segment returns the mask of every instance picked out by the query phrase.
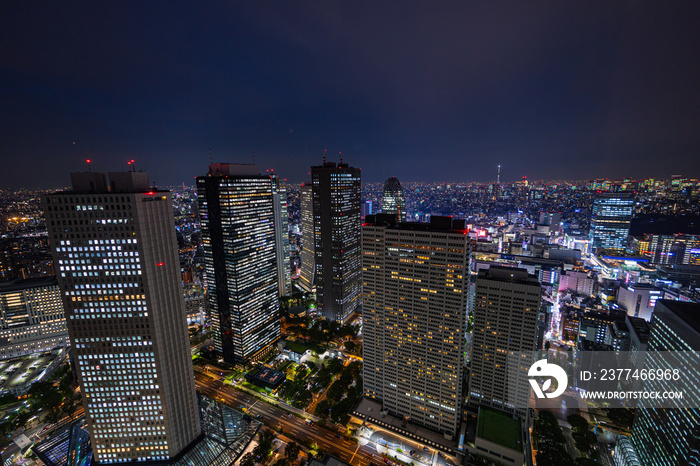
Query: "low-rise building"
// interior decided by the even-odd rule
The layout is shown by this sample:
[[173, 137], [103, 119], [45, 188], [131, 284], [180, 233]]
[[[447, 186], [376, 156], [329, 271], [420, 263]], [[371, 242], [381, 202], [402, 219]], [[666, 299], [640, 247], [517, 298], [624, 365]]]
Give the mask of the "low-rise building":
[[48, 276], [39, 278], [25, 279], [20, 279], [0, 284], [0, 359], [6, 359], [15, 358], [34, 353], [51, 350], [57, 347], [67, 345], [69, 341], [63, 306], [56, 276]]

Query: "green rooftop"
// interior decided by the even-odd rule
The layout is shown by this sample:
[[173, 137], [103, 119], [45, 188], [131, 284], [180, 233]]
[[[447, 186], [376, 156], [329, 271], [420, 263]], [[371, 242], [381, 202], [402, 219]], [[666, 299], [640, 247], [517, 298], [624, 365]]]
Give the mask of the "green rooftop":
[[510, 449], [517, 451], [522, 452], [523, 448], [521, 442], [520, 422], [512, 417], [512, 415], [482, 406], [479, 410], [479, 415], [477, 431], [477, 436], [489, 441]]

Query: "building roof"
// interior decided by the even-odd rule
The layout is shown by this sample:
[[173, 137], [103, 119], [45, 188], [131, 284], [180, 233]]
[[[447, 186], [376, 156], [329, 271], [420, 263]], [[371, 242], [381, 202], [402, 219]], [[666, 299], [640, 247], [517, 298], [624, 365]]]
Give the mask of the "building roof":
[[33, 288], [53, 286], [57, 286], [57, 280], [56, 276], [51, 275], [49, 276], [25, 279], [18, 279], [8, 282], [0, 283], [0, 293], [10, 292]]
[[498, 281], [540, 286], [540, 283], [534, 275], [530, 275], [527, 270], [514, 267], [507, 267], [495, 265], [491, 265], [488, 269], [483, 269], [479, 270], [478, 278]]
[[370, 214], [365, 216], [365, 222], [362, 226], [377, 226], [403, 230], [433, 231], [438, 232], [458, 232], [463, 234], [467, 233], [466, 223], [464, 219], [458, 219], [448, 216], [431, 216], [430, 222], [426, 223], [420, 222], [403, 222], [397, 223], [395, 214]]
[[479, 414], [477, 432], [477, 436], [489, 441], [518, 452], [522, 452], [523, 448], [521, 438], [520, 422], [511, 415], [497, 410], [482, 406], [479, 410]]

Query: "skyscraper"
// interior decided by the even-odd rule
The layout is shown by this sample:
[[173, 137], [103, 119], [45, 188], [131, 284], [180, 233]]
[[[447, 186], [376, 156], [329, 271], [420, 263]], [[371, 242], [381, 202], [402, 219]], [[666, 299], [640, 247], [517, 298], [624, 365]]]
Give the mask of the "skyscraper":
[[406, 206], [404, 194], [402, 187], [399, 181], [396, 177], [387, 178], [383, 188], [382, 203], [382, 213], [395, 215], [398, 222], [406, 222]]
[[304, 183], [300, 188], [300, 204], [302, 228], [302, 243], [300, 283], [301, 287], [310, 292], [315, 285], [315, 232], [313, 206], [313, 192], [311, 183]]
[[[537, 279], [522, 269], [492, 265], [489, 269], [480, 270], [476, 280], [470, 380], [469, 385], [469, 404], [474, 407], [483, 406], [491, 407], [523, 416], [527, 410], [530, 393], [530, 387], [527, 381], [527, 372], [533, 361], [533, 355], [537, 345], [538, 316], [541, 296], [541, 286]], [[523, 361], [516, 367], [511, 367], [514, 360]], [[521, 377], [510, 377], [509, 374], [525, 374]], [[511, 386], [516, 381], [519, 386]]]
[[279, 297], [291, 294], [291, 281], [290, 250], [288, 220], [287, 201], [287, 194], [286, 187], [282, 186], [279, 177], [275, 175], [273, 187], [275, 191], [274, 197], [275, 215], [276, 250], [279, 293]]
[[[647, 379], [642, 382], [642, 391], [661, 393], [667, 390], [681, 391], [687, 395], [696, 393], [699, 382], [695, 368], [700, 367], [700, 357], [697, 352], [700, 348], [700, 304], [665, 300], [659, 300], [654, 311], [644, 368], [652, 372], [688, 368], [692, 370], [682, 370], [682, 376], [674, 383], [661, 379]], [[697, 456], [691, 462], [691, 456], [696, 455], [700, 444], [700, 410], [691, 408], [683, 408], [683, 403], [692, 403], [688, 400], [669, 400], [668, 404], [677, 404], [677, 409], [645, 407], [646, 399], [641, 399], [637, 406], [635, 418], [632, 429], [632, 442], [641, 463], [646, 466], [667, 466], [684, 464], [697, 464]], [[650, 356], [654, 352], [666, 352], [664, 357]]]
[[317, 299], [319, 310], [326, 319], [344, 322], [360, 305], [361, 258], [360, 253], [360, 216], [361, 182], [360, 169], [351, 167], [345, 163], [326, 162], [321, 166], [311, 167], [313, 202], [314, 241], [315, 263], [315, 280], [317, 291]]
[[72, 190], [43, 196], [43, 205], [54, 262], [59, 273], [58, 279], [81, 388], [93, 452], [100, 463], [167, 460], [173, 458], [199, 437], [200, 427], [185, 315], [171, 193], [150, 188], [147, 174], [142, 172], [109, 173], [110, 190], [104, 173], [71, 173]]
[[454, 434], [459, 426], [462, 397], [462, 382], [470, 255], [470, 242], [463, 220], [433, 216], [429, 224], [403, 223], [398, 227], [395, 215], [368, 215], [362, 228], [363, 308], [363, 375], [365, 396], [383, 402], [384, 407], [394, 414], [409, 417], [412, 421], [443, 433]]
[[630, 225], [633, 214], [635, 201], [633, 194], [621, 192], [598, 193], [594, 199], [589, 236], [591, 249], [595, 251], [601, 249], [619, 251], [624, 249], [629, 235]]
[[278, 257], [276, 228], [285, 228], [277, 225], [279, 204], [276, 178], [261, 174], [256, 165], [216, 163], [211, 165], [208, 175], [197, 177], [198, 202], [204, 250], [206, 278], [210, 311], [213, 316], [215, 349], [227, 363], [238, 363], [258, 359], [269, 352], [280, 335]]

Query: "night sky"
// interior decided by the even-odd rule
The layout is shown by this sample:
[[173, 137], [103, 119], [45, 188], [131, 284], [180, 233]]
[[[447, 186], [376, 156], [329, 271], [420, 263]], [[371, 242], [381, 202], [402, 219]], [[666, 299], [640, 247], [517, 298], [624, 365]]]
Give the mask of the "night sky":
[[84, 158], [92, 158], [95, 171], [116, 171], [132, 158], [160, 186], [193, 181], [194, 176], [206, 173], [211, 146], [215, 162], [252, 163], [252, 151], [263, 170], [271, 168], [291, 182], [305, 181], [310, 164], [320, 164], [324, 148], [334, 162], [342, 150], [343, 160], [363, 169], [363, 181], [382, 181], [392, 175], [404, 181], [494, 181], [498, 162], [503, 165], [502, 180], [565, 179], [667, 177], [675, 173], [700, 178], [700, 2], [582, 2], [286, 1], [273, 2], [48, 2], [4, 1], [0, 6], [0, 188], [52, 188], [68, 184], [70, 171], [85, 170]]

